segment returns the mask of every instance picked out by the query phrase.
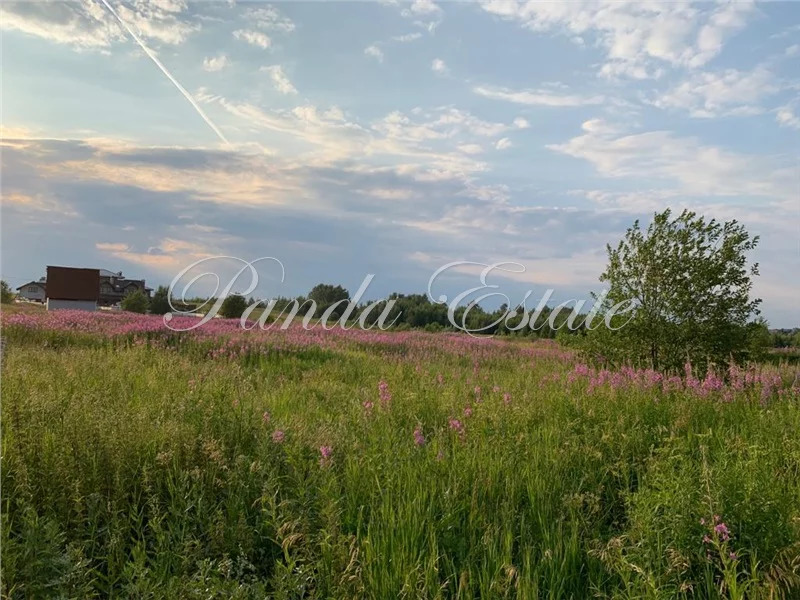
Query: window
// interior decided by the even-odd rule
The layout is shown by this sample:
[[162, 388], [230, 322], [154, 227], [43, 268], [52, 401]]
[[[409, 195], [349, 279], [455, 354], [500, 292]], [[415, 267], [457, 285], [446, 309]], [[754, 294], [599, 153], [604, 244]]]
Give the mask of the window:
[[37, 293], [39, 290], [38, 286], [29, 286], [27, 290], [29, 292]]

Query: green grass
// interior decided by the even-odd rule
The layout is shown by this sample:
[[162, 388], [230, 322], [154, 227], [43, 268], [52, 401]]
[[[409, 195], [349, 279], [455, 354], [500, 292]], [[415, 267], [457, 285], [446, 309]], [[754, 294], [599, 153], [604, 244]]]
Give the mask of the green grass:
[[[486, 355], [475, 374], [472, 357], [445, 352], [379, 351], [356, 345], [214, 360], [205, 357], [203, 341], [166, 347], [107, 342], [69, 333], [49, 338], [6, 330], [2, 385], [2, 590], [7, 598], [576, 598], [800, 598], [800, 409], [795, 395], [765, 404], [741, 398], [728, 403], [681, 393], [602, 389], [587, 395], [580, 386], [546, 379], [571, 367], [557, 359]], [[716, 514], [732, 532], [728, 542], [710, 532]], [[378, 382], [385, 379], [393, 399], [385, 408], [378, 400]], [[447, 426], [451, 417], [466, 423], [462, 436]], [[415, 446], [413, 430], [421, 425], [427, 444]], [[332, 446], [332, 457], [321, 464], [319, 447]], [[276, 428], [286, 432], [282, 445], [271, 440]], [[471, 403], [480, 384], [482, 403]]]

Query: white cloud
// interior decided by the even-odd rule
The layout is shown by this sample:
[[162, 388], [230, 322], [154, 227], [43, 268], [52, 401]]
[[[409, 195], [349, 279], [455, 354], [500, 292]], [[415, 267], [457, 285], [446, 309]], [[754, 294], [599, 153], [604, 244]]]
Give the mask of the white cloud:
[[763, 158], [731, 152], [718, 147], [704, 145], [694, 138], [678, 137], [668, 131], [653, 131], [625, 136], [600, 119], [593, 119], [583, 124], [584, 133], [561, 144], [547, 145], [552, 150], [590, 162], [602, 176], [617, 178], [635, 178], [649, 182], [650, 188], [657, 182], [665, 189], [672, 189], [679, 193], [703, 196], [749, 196], [785, 199], [793, 197], [796, 174], [790, 164], [781, 165]]
[[415, 41], [421, 38], [422, 34], [418, 32], [406, 34], [391, 37], [391, 39], [398, 42], [405, 43]]
[[785, 49], [785, 56], [791, 57], [800, 54], [800, 44], [793, 44]]
[[546, 89], [534, 90], [512, 90], [507, 88], [483, 86], [477, 86], [473, 88], [473, 92], [483, 97], [511, 102], [519, 104], [564, 107], [589, 105], [602, 103], [604, 100], [603, 96], [587, 96], [560, 94]]
[[663, 74], [662, 65], [695, 68], [704, 65], [721, 51], [726, 39], [744, 26], [748, 17], [755, 9], [752, 1], [734, 2], [717, 5], [693, 5], [682, 2], [597, 2], [589, 0], [579, 0], [567, 2], [519, 2], [515, 0], [493, 0], [482, 5], [485, 10], [502, 18], [520, 22], [522, 26], [535, 32], [553, 31], [584, 44], [586, 36], [594, 36], [596, 44], [604, 50], [606, 59], [598, 72], [605, 77], [658, 78]]
[[279, 31], [287, 33], [293, 32], [296, 27], [292, 20], [282, 15], [277, 8], [271, 5], [267, 5], [248, 9], [245, 14], [245, 19], [250, 23], [254, 23], [258, 28], [270, 31]]
[[751, 71], [745, 72], [730, 68], [720, 72], [704, 72], [695, 74], [676, 87], [654, 100], [652, 104], [660, 108], [686, 110], [692, 117], [707, 118], [728, 115], [755, 114], [763, 111], [759, 104], [764, 97], [778, 92], [779, 88], [772, 73], [764, 67], [759, 67]]
[[233, 36], [238, 40], [243, 41], [255, 46], [265, 49], [269, 48], [271, 45], [271, 39], [265, 34], [263, 32], [251, 30], [237, 30], [233, 32]]
[[[39, 2], [22, 1], [18, 2], [3, 2], [0, 6], [0, 29], [15, 30], [61, 44], [69, 45], [79, 49], [107, 50], [113, 43], [124, 41], [126, 37], [121, 28], [107, 9], [99, 2]], [[148, 2], [138, 0], [128, 4], [117, 4], [116, 9], [121, 18], [130, 26], [134, 27], [142, 39], [173, 45], [182, 44], [199, 26], [182, 18], [182, 13], [187, 8], [185, 2]]]
[[216, 57], [208, 57], [204, 58], [203, 63], [203, 67], [205, 71], [211, 72], [215, 72], [220, 71], [224, 69], [230, 65], [230, 61], [226, 55], [222, 54]]
[[504, 150], [509, 148], [513, 146], [513, 144], [509, 138], [500, 138], [495, 145], [496, 150]]
[[463, 144], [456, 147], [466, 154], [479, 154], [483, 152], [483, 148], [477, 144]]
[[377, 45], [372, 45], [365, 48], [364, 53], [366, 55], [374, 58], [382, 63], [384, 59], [384, 53]]
[[296, 94], [297, 90], [288, 78], [280, 65], [269, 66], [261, 67], [260, 71], [268, 73], [273, 83], [276, 90], [283, 94]]
[[429, 15], [441, 12], [441, 8], [431, 0], [414, 0], [408, 9], [403, 11], [404, 16], [417, 15]]
[[432, 61], [431, 66], [432, 71], [439, 74], [446, 74], [449, 70], [445, 63], [442, 59], [437, 58]]
[[519, 129], [526, 129], [530, 127], [530, 124], [528, 120], [522, 117], [518, 117], [514, 119], [513, 123], [514, 127], [515, 127]]
[[790, 105], [786, 105], [779, 108], [776, 112], [776, 120], [780, 126], [800, 130], [800, 117], [797, 116]]

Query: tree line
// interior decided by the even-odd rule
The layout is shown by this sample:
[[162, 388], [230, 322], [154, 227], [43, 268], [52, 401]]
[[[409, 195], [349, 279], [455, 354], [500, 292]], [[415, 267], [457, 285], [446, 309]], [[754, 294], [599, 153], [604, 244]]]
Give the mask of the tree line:
[[[761, 359], [768, 348], [789, 348], [800, 346], [800, 330], [768, 330], [767, 323], [759, 314], [761, 299], [751, 297], [754, 277], [759, 275], [758, 264], [749, 264], [748, 256], [760, 242], [758, 236], [751, 236], [738, 221], [719, 222], [686, 210], [676, 217], [669, 209], [655, 215], [645, 230], [637, 219], [615, 246], [607, 245], [608, 264], [599, 278], [607, 290], [595, 299], [602, 308], [592, 327], [584, 315], [573, 315], [570, 307], [555, 311], [547, 306], [529, 321], [530, 309], [502, 306], [492, 312], [476, 304], [458, 307], [450, 320], [447, 305], [431, 302], [426, 294], [393, 294], [373, 307], [366, 324], [373, 324], [391, 301], [385, 320], [396, 330], [415, 329], [434, 331], [464, 329], [481, 334], [556, 339], [580, 349], [588, 359], [603, 364], [644, 366], [663, 371], [677, 371], [689, 362], [699, 369]], [[349, 291], [340, 285], [321, 283], [313, 287], [305, 297], [272, 299], [269, 319], [284, 318], [289, 312], [317, 319], [331, 307], [351, 301]], [[194, 307], [169, 300], [169, 290], [161, 285], [151, 299], [137, 290], [122, 299], [122, 310], [163, 314], [173, 309], [186, 310]], [[233, 294], [224, 299], [219, 315], [237, 319], [257, 300]], [[14, 296], [3, 281], [3, 302], [11, 302]], [[359, 320], [366, 304], [354, 308], [349, 318]], [[337, 320], [345, 308], [338, 306], [329, 315]], [[197, 299], [196, 305], [212, 305], [217, 299]], [[614, 308], [624, 305], [626, 310], [614, 314]], [[251, 311], [251, 319], [261, 316], [255, 311]]]

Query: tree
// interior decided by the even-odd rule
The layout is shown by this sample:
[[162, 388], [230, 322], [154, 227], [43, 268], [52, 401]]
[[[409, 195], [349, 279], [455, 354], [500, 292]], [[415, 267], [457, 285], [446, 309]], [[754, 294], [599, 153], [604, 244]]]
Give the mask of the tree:
[[8, 304], [13, 302], [15, 296], [10, 287], [8, 283], [3, 279], [0, 283], [1, 300], [3, 304]]
[[713, 219], [709, 221], [693, 212], [684, 211], [675, 219], [669, 209], [656, 214], [645, 232], [637, 220], [616, 247], [607, 246], [608, 264], [600, 279], [608, 284], [608, 294], [603, 303], [604, 309], [629, 300], [630, 311], [610, 319], [614, 331], [597, 319], [586, 338], [585, 349], [613, 363], [627, 362], [663, 370], [678, 369], [688, 361], [701, 368], [709, 363], [720, 364], [747, 359], [751, 333], [763, 334], [763, 327], [748, 326], [748, 320], [757, 313], [761, 299], [750, 299], [752, 276], [758, 275], [758, 264], [747, 267], [747, 254], [757, 246], [758, 236], [751, 238], [743, 226], [734, 221], [720, 223]]
[[[332, 304], [343, 300], [347, 301], [350, 297], [348, 291], [340, 285], [322, 284], [318, 284], [308, 293], [308, 298], [316, 303], [317, 309], [315, 314], [319, 316], [325, 312]], [[344, 310], [345, 306], [344, 304], [333, 311], [332, 316], [338, 318]]]
[[121, 308], [126, 311], [143, 314], [147, 312], [149, 300], [143, 291], [137, 289], [127, 294], [121, 301]]
[[169, 289], [165, 286], [159, 286], [155, 292], [150, 302], [150, 313], [157, 315], [163, 315], [171, 311], [169, 300]]
[[220, 308], [220, 315], [225, 318], [240, 318], [247, 307], [247, 301], [242, 295], [234, 294], [225, 298]]

